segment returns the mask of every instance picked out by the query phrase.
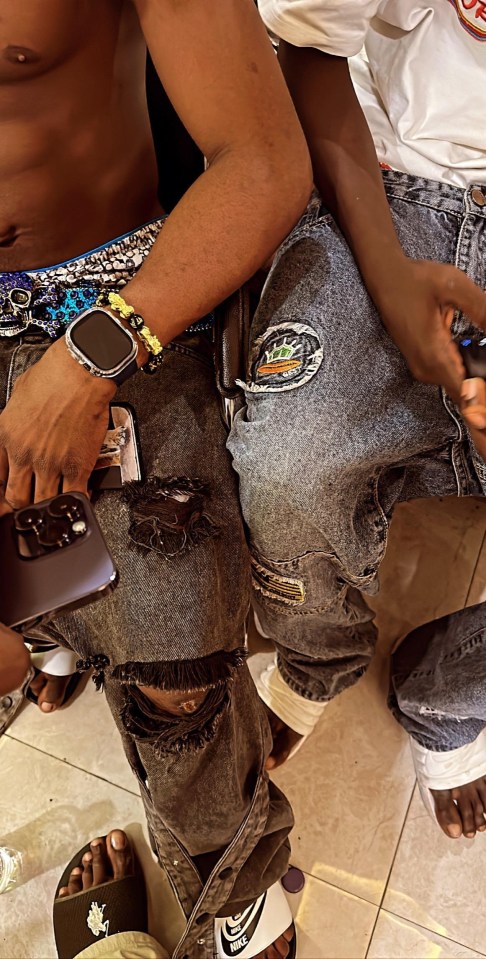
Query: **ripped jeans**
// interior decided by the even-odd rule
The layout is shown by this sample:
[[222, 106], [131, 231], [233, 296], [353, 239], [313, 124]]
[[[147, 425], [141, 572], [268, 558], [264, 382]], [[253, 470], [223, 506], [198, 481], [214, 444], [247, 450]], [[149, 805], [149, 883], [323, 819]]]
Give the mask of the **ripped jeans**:
[[[101, 493], [95, 510], [121, 578], [112, 595], [33, 631], [32, 637], [69, 646], [80, 655], [81, 667], [93, 665], [106, 694], [129, 761], [139, 783], [154, 846], [188, 922], [172, 959], [214, 959], [214, 916], [235, 914], [281, 877], [287, 869], [292, 814], [288, 803], [263, 770], [271, 745], [268, 722], [245, 662], [245, 622], [249, 604], [250, 569], [237, 493], [237, 482], [225, 445], [226, 438], [214, 376], [211, 330], [182, 335], [168, 346], [162, 368], [153, 376], [136, 373], [116, 394], [135, 409], [146, 478], [140, 487]], [[65, 283], [72, 287], [82, 280], [84, 297], [93, 283], [122, 286], [139, 267], [161, 225], [155, 229], [138, 231], [78, 259], [32, 276], [41, 283], [37, 299], [42, 309], [43, 283]], [[0, 338], [0, 409], [6, 404], [18, 375], [40, 358], [51, 342], [46, 334], [30, 326], [23, 334]], [[176, 715], [158, 710], [140, 687], [182, 694]], [[24, 275], [13, 286], [29, 287]]]
[[[291, 688], [309, 700], [327, 701], [357, 681], [372, 658], [376, 635], [372, 612], [364, 599], [378, 590], [378, 570], [386, 550], [389, 525], [395, 503], [421, 497], [483, 494], [486, 488], [486, 468], [475, 450], [459, 412], [439, 388], [416, 382], [376, 313], [347, 244], [331, 216], [314, 197], [303, 218], [276, 256], [253, 326], [245, 408], [237, 416], [228, 444], [239, 476], [243, 513], [250, 531], [255, 605], [264, 632], [277, 643], [280, 673]], [[420, 669], [416, 661], [411, 679], [402, 664], [394, 685], [394, 711], [399, 721], [429, 749], [451, 749], [475, 738], [486, 717], [477, 713], [476, 683], [486, 683], [486, 641], [474, 642], [472, 655], [461, 655], [477, 631], [478, 612], [465, 612], [458, 627], [441, 631], [442, 644]], [[457, 188], [393, 172], [383, 174], [395, 228], [408, 256], [457, 264], [484, 288], [486, 284], [486, 190]], [[441, 668], [455, 657], [464, 675], [451, 683], [453, 671]], [[456, 336], [471, 329], [463, 318], [456, 317], [453, 331]], [[442, 721], [428, 720], [428, 706], [442, 711]], [[410, 693], [415, 680], [417, 695]]]

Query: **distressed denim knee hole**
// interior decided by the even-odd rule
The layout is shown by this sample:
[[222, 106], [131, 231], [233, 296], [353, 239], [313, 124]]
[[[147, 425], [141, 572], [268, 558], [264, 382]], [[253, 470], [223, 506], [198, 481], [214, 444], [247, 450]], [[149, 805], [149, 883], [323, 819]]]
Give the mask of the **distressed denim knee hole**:
[[[125, 705], [122, 711], [122, 721], [127, 731], [137, 740], [151, 744], [159, 755], [197, 750], [213, 739], [216, 729], [231, 701], [231, 688], [235, 672], [246, 661], [246, 650], [237, 649], [230, 652], [223, 651], [197, 660], [151, 663], [127, 663], [114, 669], [112, 677], [126, 687]], [[178, 715], [163, 709], [147, 695], [147, 687], [169, 693], [183, 707]]]

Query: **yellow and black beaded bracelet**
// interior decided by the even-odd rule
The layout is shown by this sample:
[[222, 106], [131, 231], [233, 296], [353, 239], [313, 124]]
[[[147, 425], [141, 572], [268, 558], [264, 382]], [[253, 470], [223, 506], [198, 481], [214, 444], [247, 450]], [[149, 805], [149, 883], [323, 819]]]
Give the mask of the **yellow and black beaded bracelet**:
[[130, 326], [138, 335], [149, 353], [148, 361], [140, 368], [144, 373], [155, 373], [161, 365], [163, 358], [163, 347], [158, 338], [146, 325], [142, 316], [135, 311], [134, 307], [127, 303], [119, 293], [105, 289], [100, 292], [96, 302], [99, 307], [108, 307], [118, 314], [121, 318], [126, 320]]

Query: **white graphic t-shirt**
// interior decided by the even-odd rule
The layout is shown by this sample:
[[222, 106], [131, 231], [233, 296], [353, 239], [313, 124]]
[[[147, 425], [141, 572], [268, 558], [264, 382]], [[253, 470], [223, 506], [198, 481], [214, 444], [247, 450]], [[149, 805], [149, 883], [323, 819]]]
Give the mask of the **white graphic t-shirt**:
[[486, 0], [259, 0], [260, 11], [269, 30], [292, 45], [312, 47], [333, 55], [351, 58], [351, 71], [357, 92], [372, 132], [379, 160], [397, 170], [461, 186], [476, 183], [486, 184]]

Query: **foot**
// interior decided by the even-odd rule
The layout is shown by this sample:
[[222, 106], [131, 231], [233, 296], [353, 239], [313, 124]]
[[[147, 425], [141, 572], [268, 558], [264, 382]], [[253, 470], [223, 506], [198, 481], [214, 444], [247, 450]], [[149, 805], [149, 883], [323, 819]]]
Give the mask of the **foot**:
[[270, 754], [266, 761], [265, 767], [268, 771], [276, 769], [284, 763], [288, 758], [292, 750], [304, 737], [293, 730], [280, 719], [270, 708], [265, 705], [271, 729], [273, 740], [273, 746]]
[[[102, 884], [132, 875], [132, 859], [130, 843], [126, 834], [121, 830], [112, 830], [105, 839], [101, 838], [94, 839], [90, 844], [90, 850], [84, 854], [80, 865], [74, 868], [71, 872], [67, 886], [62, 887], [59, 891], [59, 899], [64, 897], [88, 890]], [[290, 945], [295, 933], [293, 925], [289, 929], [262, 952], [258, 953], [255, 959], [286, 959], [289, 953]]]
[[68, 683], [71, 679], [71, 675], [65, 676], [57, 676], [42, 672], [39, 673], [30, 684], [30, 688], [37, 698], [37, 703], [42, 712], [46, 713], [55, 711], [62, 705]]
[[459, 838], [463, 836], [473, 839], [477, 831], [486, 832], [486, 777], [482, 777], [470, 783], [450, 790], [431, 790], [434, 799], [437, 821], [446, 835], [451, 838]]
[[117, 880], [133, 874], [133, 863], [130, 843], [126, 834], [121, 830], [112, 830], [107, 837], [94, 839], [90, 844], [90, 850], [85, 853], [80, 864], [72, 870], [67, 885], [59, 889], [59, 898], [87, 890], [107, 882]]
[[255, 959], [285, 959], [289, 954], [290, 946], [295, 934], [295, 927], [292, 925], [273, 944], [269, 946], [262, 952], [258, 953]]

